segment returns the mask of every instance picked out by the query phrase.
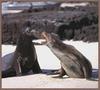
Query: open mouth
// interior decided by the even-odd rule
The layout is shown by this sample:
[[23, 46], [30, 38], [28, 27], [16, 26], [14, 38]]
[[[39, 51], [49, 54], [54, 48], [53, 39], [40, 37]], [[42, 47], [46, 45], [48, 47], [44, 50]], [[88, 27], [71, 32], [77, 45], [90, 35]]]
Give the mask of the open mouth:
[[46, 32], [42, 32], [41, 36], [45, 39], [46, 39], [47, 42], [48, 40], [48, 34]]

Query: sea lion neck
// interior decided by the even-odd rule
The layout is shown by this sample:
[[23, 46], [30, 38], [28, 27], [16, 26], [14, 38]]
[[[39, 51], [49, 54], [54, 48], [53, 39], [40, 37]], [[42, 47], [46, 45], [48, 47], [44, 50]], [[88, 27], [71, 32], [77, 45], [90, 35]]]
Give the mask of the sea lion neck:
[[32, 46], [32, 38], [29, 36], [25, 34], [21, 34], [18, 39], [17, 46], [17, 48], [16, 49], [20, 52], [24, 52], [22, 53], [27, 52], [32, 49], [31, 44]]

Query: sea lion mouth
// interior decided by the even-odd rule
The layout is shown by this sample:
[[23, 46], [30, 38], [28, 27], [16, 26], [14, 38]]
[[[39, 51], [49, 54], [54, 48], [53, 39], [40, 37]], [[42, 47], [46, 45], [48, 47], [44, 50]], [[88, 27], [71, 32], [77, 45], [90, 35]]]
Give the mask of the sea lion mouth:
[[41, 34], [41, 38], [45, 40], [46, 41], [43, 41], [40, 43], [44, 45], [47, 44], [47, 41], [43, 34]]
[[45, 39], [44, 43], [43, 41], [42, 44], [47, 44], [45, 43], [51, 42], [51, 40], [49, 34], [46, 32], [42, 32], [41, 35], [42, 39]]
[[48, 36], [47, 38], [48, 34], [46, 32], [42, 32], [41, 37], [42, 35], [42, 38], [46, 39], [47, 42], [48, 40]]
[[50, 34], [46, 32], [42, 32], [41, 36], [43, 36], [41, 37], [47, 41], [45, 42], [49, 42], [52, 41], [51, 35]]
[[52, 33], [42, 32], [41, 36], [46, 40], [46, 43], [55, 43], [56, 42], [54, 38], [53, 37]]

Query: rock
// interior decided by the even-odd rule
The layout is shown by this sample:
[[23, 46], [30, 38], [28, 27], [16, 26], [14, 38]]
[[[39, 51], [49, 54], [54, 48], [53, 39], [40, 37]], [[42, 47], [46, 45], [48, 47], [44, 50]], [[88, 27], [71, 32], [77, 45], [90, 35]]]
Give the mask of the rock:
[[[35, 12], [28, 13], [30, 12], [23, 12], [16, 14], [7, 14], [2, 16], [3, 21], [2, 26], [2, 41], [3, 45], [5, 43], [11, 44], [12, 43], [16, 44], [18, 36], [20, 35], [20, 32], [23, 28], [23, 32], [26, 27], [31, 27], [31, 29], [34, 29], [41, 32], [44, 31], [46, 31], [50, 33], [52, 32], [58, 34], [61, 40], [62, 38], [62, 40], [66, 39], [70, 40], [71, 39], [76, 40], [80, 40], [92, 42], [97, 42], [98, 40], [98, 15], [97, 6], [89, 6], [87, 7], [78, 7], [77, 9], [71, 10], [68, 11], [67, 9], [61, 10], [52, 10], [48, 11], [46, 10], [40, 11], [33, 13]], [[34, 39], [36, 39], [36, 35], [35, 34]], [[83, 9], [84, 8], [83, 12], [81, 9]], [[94, 30], [93, 28], [94, 26]]]

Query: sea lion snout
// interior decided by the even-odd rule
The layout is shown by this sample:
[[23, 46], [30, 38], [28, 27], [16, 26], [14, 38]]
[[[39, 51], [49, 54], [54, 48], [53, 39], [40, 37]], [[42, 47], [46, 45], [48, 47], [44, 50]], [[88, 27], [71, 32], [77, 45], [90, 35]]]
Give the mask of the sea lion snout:
[[52, 42], [56, 42], [55, 41], [50, 34], [46, 32], [42, 32], [41, 36], [44, 37], [42, 38], [46, 40], [46, 43], [50, 42], [54, 43]]
[[38, 39], [43, 38], [41, 36], [41, 32], [36, 30], [37, 29], [32, 29], [29, 27], [27, 27], [24, 32], [21, 32], [24, 34], [30, 37], [33, 37]]

